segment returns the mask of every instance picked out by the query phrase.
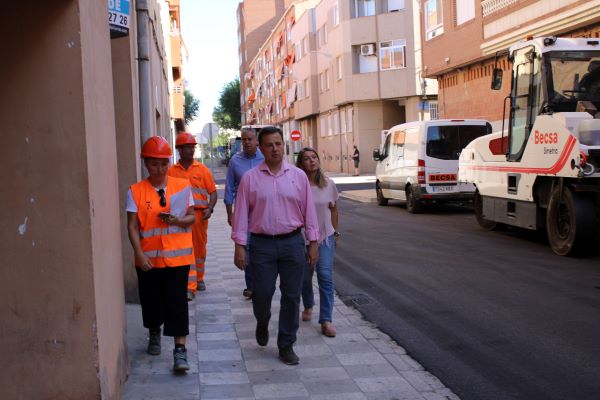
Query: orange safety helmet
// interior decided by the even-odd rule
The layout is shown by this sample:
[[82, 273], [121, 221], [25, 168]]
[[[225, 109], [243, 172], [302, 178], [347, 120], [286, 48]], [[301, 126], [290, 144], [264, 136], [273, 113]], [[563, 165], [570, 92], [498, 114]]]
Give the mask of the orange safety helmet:
[[141, 152], [141, 157], [146, 158], [170, 158], [172, 155], [172, 150], [169, 144], [163, 137], [157, 136], [152, 136], [144, 142]]
[[190, 133], [184, 132], [182, 132], [177, 135], [176, 142], [176, 147], [178, 147], [187, 144], [192, 144], [196, 145], [197, 143], [194, 135]]

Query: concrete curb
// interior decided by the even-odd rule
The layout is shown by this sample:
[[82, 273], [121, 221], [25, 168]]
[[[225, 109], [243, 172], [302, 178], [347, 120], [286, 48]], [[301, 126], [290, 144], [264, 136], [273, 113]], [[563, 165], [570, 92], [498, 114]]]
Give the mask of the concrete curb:
[[353, 190], [340, 192], [340, 197], [341, 197], [365, 203], [376, 203], [377, 201], [375, 191], [374, 189], [368, 189], [364, 190]]

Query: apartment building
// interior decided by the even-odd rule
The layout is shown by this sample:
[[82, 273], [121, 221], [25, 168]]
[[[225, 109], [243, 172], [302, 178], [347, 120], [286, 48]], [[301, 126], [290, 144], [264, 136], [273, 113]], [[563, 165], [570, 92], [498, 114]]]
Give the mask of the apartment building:
[[289, 161], [293, 162], [293, 154], [299, 151], [302, 145], [301, 141], [291, 140], [290, 133], [299, 128], [295, 118], [296, 81], [293, 72], [295, 53], [295, 46], [291, 39], [291, 32], [296, 23], [296, 16], [313, 7], [319, 1], [315, 0], [297, 1], [286, 10], [260, 48], [253, 60], [249, 61], [249, 69], [242, 77], [246, 91], [241, 95], [245, 100], [245, 112], [244, 119], [246, 124], [279, 126], [283, 132], [286, 143], [286, 153]]
[[169, 77], [170, 111], [172, 123], [171, 132], [176, 136], [177, 132], [185, 131], [184, 112], [184, 89], [185, 91], [183, 72], [186, 53], [184, 44], [180, 29], [180, 0], [168, 0], [169, 5], [168, 9], [169, 17], [164, 19], [169, 22], [169, 27], [168, 31], [170, 36], [169, 42], [170, 48], [167, 59], [170, 70], [168, 75]]
[[[417, 2], [402, 0], [322, 0], [311, 2], [296, 2], [262, 45], [261, 50], [244, 73], [246, 85], [242, 97], [247, 120], [259, 124], [281, 124], [287, 139], [290, 131], [298, 129], [302, 134], [302, 140], [294, 143], [288, 141], [290, 155], [306, 145], [314, 146], [319, 152], [323, 166], [327, 171], [350, 172], [354, 144], [362, 151], [361, 171], [374, 171], [375, 165], [370, 156], [372, 149], [379, 146], [382, 132], [396, 124], [413, 120], [435, 118], [436, 81], [426, 81], [421, 72], [420, 34]], [[286, 38], [288, 57], [293, 63], [279, 63], [276, 58], [271, 62], [272, 49], [276, 49], [281, 36]], [[293, 15], [294, 23], [289, 24]]]
[[597, 1], [574, 0], [427, 0], [421, 3], [423, 50], [423, 60], [425, 76], [437, 79], [439, 86], [439, 102], [438, 111], [441, 118], [481, 118], [491, 120], [495, 130], [501, 129], [504, 99], [510, 91], [510, 85], [505, 84], [499, 92], [490, 89], [492, 71], [497, 53], [497, 65], [504, 70], [503, 82], [510, 82], [510, 64], [507, 58], [507, 51], [511, 44], [530, 36], [600, 37], [600, 8]]
[[281, 17], [292, 4], [299, 0], [245, 0], [239, 3], [237, 10], [238, 34], [238, 47], [240, 86], [241, 100], [242, 124], [246, 124], [250, 123], [246, 119], [247, 107], [247, 103], [245, 95], [248, 91], [247, 81], [242, 78], [249, 72], [249, 62], [254, 59], [259, 50], [264, 44], [267, 37], [271, 36], [273, 29]]
[[125, 334], [125, 298], [137, 296], [130, 246], [127, 239], [124, 206], [127, 187], [141, 178], [140, 143], [150, 135], [170, 136], [172, 121], [170, 112], [168, 76], [171, 72], [168, 62], [169, 20], [169, 0], [121, 1], [129, 27], [111, 39], [106, 2], [71, 0], [56, 2], [25, 1], [5, 3], [0, 22], [0, 42], [13, 61], [0, 65], [0, 71], [6, 79], [0, 95], [0, 110], [6, 154], [2, 174], [3, 184], [3, 261], [0, 297], [3, 312], [0, 340], [4, 347], [0, 363], [4, 371], [0, 378], [0, 399], [120, 399], [128, 368]]

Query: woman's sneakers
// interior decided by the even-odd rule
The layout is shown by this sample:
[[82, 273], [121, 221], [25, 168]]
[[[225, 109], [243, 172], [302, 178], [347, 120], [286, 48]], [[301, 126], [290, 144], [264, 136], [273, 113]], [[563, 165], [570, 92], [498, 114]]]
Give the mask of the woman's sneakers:
[[149, 329], [149, 340], [147, 349], [147, 353], [151, 355], [161, 355], [161, 328], [156, 329]]
[[173, 351], [174, 362], [173, 369], [174, 372], [187, 372], [190, 368], [187, 359], [187, 352], [185, 346], [181, 345], [177, 345]]

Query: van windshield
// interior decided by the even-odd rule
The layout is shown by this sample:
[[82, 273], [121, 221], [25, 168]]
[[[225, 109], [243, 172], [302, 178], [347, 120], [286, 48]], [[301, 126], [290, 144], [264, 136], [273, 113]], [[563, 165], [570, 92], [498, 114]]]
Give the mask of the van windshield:
[[446, 160], [458, 160], [461, 151], [473, 140], [488, 133], [487, 125], [453, 125], [449, 126], [432, 126], [428, 127], [427, 134], [426, 155], [430, 157]]

